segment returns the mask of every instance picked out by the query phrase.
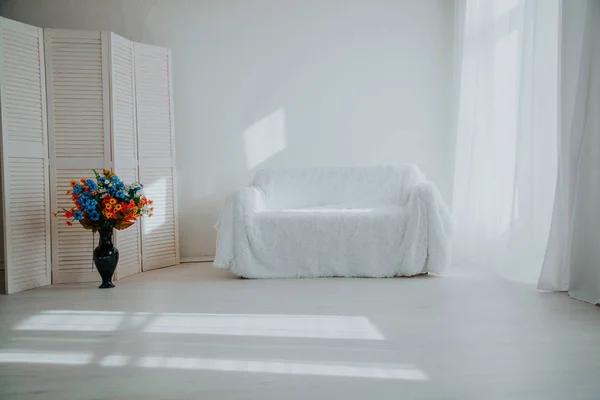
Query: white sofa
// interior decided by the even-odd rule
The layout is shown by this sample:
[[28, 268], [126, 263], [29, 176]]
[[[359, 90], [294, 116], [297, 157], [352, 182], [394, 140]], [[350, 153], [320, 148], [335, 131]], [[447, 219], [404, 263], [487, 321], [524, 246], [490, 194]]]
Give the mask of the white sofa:
[[257, 172], [251, 184], [238, 190], [227, 199], [216, 226], [218, 233], [215, 267], [228, 269], [239, 276], [250, 278], [278, 278], [335, 276], [352, 277], [389, 277], [401, 275], [408, 276], [427, 272], [442, 273], [450, 264], [450, 244], [451, 219], [446, 205], [434, 185], [425, 178], [416, 165], [403, 164], [388, 166], [263, 170]]

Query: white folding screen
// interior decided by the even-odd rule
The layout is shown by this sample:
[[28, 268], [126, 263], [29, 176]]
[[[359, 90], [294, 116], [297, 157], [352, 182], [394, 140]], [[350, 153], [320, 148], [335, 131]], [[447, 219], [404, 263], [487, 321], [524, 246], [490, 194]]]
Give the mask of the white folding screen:
[[137, 109], [139, 176], [147, 196], [154, 201], [155, 212], [152, 218], [142, 221], [142, 241], [143, 269], [146, 270], [168, 266], [179, 263], [179, 253], [175, 169], [175, 154], [171, 65], [171, 54], [169, 49], [134, 42], [135, 64], [135, 80]]
[[50, 211], [72, 207], [67, 193], [70, 180], [93, 176], [92, 169], [112, 168], [125, 182], [143, 182], [146, 196], [154, 200], [155, 216], [116, 234], [116, 244], [120, 251], [120, 260], [116, 277], [121, 278], [146, 270], [179, 264], [173, 114], [171, 58], [169, 49], [135, 43], [109, 32], [48, 29], [44, 30], [0, 18], [0, 66], [2, 170], [0, 174], [0, 227], [0, 290], [9, 293], [51, 283], [90, 282], [99, 280], [91, 259], [92, 251], [96, 244], [90, 232], [77, 225], [69, 227], [61, 220], [50, 219]]
[[[50, 180], [52, 209], [56, 210], [73, 206], [66, 194], [71, 180], [83, 177], [93, 177], [92, 169], [100, 170], [111, 167], [111, 155], [108, 51], [110, 38], [108, 32], [45, 29], [45, 43], [47, 79], [48, 116], [51, 165]], [[98, 281], [99, 277], [92, 262], [92, 251], [96, 245], [93, 241], [92, 234], [77, 224], [69, 228], [62, 220], [52, 223], [52, 253], [53, 283]]]
[[42, 29], [0, 18], [0, 66], [2, 178], [2, 228], [3, 278], [6, 294], [50, 284], [51, 276], [50, 235], [50, 211], [48, 185], [48, 147], [46, 117], [43, 36]]
[[[115, 172], [124, 182], [131, 183], [138, 182], [137, 140], [134, 71], [134, 54], [133, 42], [111, 33], [111, 49], [110, 53], [111, 79], [111, 115], [113, 138], [112, 144], [113, 148], [113, 167]], [[140, 225], [136, 224], [127, 229], [116, 233], [116, 244], [120, 252], [120, 259], [116, 274], [120, 278], [126, 277], [141, 271], [141, 250]]]

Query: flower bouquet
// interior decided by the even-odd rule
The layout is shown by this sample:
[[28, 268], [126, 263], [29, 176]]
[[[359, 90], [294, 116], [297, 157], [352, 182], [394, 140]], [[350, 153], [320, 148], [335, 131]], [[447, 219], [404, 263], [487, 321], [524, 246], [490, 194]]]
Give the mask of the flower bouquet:
[[[151, 217], [154, 209], [152, 200], [147, 199], [143, 194], [141, 184], [135, 183], [128, 185], [124, 183], [111, 170], [104, 170], [102, 174], [94, 170], [95, 180], [82, 178], [79, 182], [75, 180], [70, 182], [71, 189], [67, 191], [66, 195], [70, 196], [74, 206], [69, 209], [62, 210], [67, 225], [72, 226], [74, 222], [79, 222], [85, 229], [100, 233], [100, 241], [93, 253], [93, 260], [102, 278], [102, 284], [100, 288], [114, 287], [111, 280], [117, 265], [119, 256], [118, 250], [113, 246], [112, 239], [113, 229], [122, 230], [132, 226], [136, 220], [144, 216]], [[59, 213], [52, 213], [57, 217]]]

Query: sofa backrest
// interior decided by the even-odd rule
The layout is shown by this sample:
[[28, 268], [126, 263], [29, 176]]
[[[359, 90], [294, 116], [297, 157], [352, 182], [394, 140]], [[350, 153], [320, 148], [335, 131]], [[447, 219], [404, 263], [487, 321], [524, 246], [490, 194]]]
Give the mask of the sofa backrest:
[[304, 168], [266, 169], [258, 171], [253, 180], [252, 185], [262, 190], [265, 194], [266, 206], [271, 209], [317, 207], [351, 207], [370, 208], [380, 206], [405, 203], [406, 189], [411, 183], [423, 178], [417, 166], [413, 164], [390, 165], [357, 167], [326, 167]]

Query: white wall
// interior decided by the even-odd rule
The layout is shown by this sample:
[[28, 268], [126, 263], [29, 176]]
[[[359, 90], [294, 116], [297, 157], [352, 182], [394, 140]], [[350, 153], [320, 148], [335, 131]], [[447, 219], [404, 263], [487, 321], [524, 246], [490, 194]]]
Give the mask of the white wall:
[[224, 197], [235, 188], [247, 182], [256, 168], [270, 166], [349, 165], [391, 162], [417, 162], [431, 179], [438, 184], [446, 199], [451, 199], [454, 147], [452, 120], [453, 1], [447, 0], [153, 0], [5, 0], [3, 16], [39, 26], [53, 28], [107, 29], [135, 40], [170, 47], [173, 52], [181, 253], [182, 257], [209, 255], [214, 253], [215, 232], [212, 228]]

